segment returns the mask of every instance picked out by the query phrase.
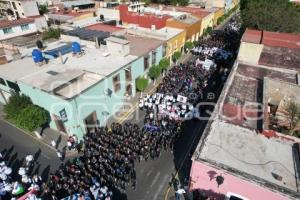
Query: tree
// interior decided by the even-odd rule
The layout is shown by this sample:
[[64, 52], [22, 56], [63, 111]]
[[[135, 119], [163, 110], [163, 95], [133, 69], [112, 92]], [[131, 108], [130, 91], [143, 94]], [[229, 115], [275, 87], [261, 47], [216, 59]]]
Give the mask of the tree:
[[190, 0], [177, 0], [177, 1], [180, 6], [184, 6], [188, 5], [189, 1]]
[[190, 50], [191, 49], [194, 47], [194, 43], [189, 41], [187, 43], [186, 41], [185, 48], [186, 48]]
[[15, 121], [16, 125], [31, 132], [35, 130], [45, 124], [49, 121], [47, 111], [38, 106], [31, 104], [21, 110], [17, 116]]
[[136, 86], [137, 90], [142, 92], [147, 88], [148, 84], [148, 79], [143, 77], [139, 77], [136, 81]]
[[48, 13], [49, 9], [48, 11], [48, 5], [44, 4], [40, 4], [42, 5], [38, 5], [38, 8], [40, 15], [45, 15], [43, 14]]
[[14, 121], [16, 118], [16, 117], [21, 110], [27, 107], [27, 106], [32, 104], [32, 103], [31, 99], [27, 96], [23, 94], [21, 95], [18, 93], [14, 93], [9, 99], [8, 103], [5, 105], [4, 106], [4, 111], [8, 120]]
[[59, 39], [62, 31], [60, 30], [62, 29], [49, 28], [48, 30], [43, 32], [43, 40], [49, 39], [52, 38]]
[[300, 121], [300, 114], [299, 109], [296, 103], [292, 101], [290, 102], [289, 102], [286, 108], [286, 110], [288, 113], [288, 118], [289, 126], [288, 128], [290, 132], [290, 135], [293, 135], [293, 131], [294, 132], [297, 125]]
[[270, 31], [279, 32], [300, 32], [300, 7], [293, 3], [288, 0], [241, 0], [241, 15], [244, 27], [252, 28], [254, 29]]
[[164, 71], [168, 69], [167, 68], [170, 66], [170, 62], [169, 59], [165, 58], [164, 58], [160, 60], [159, 65], [159, 66], [163, 72]]
[[179, 51], [175, 51], [177, 52], [174, 52], [173, 56], [173, 60], [177, 61], [181, 56], [181, 52]]
[[154, 65], [149, 69], [149, 74], [148, 72], [149, 77], [153, 80], [157, 79], [161, 73], [162, 69], [158, 66]]

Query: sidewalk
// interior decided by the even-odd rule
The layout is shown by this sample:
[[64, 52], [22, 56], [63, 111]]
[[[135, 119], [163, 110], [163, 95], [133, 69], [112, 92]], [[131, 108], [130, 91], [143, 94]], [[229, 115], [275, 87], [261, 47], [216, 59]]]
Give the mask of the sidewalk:
[[[67, 157], [78, 154], [76, 150], [72, 150], [70, 151], [66, 148], [65, 147], [67, 147], [67, 142], [68, 136], [65, 134], [59, 132], [47, 127], [43, 130], [40, 131], [40, 133], [42, 137], [40, 138], [37, 137], [34, 133], [30, 133], [21, 129], [17, 127], [13, 124], [4, 119], [4, 112], [3, 110], [4, 106], [1, 102], [0, 105], [0, 120], [4, 121], [9, 124], [11, 125], [16, 129], [20, 130], [21, 131], [29, 137], [31, 137], [42, 143], [47, 146], [54, 151], [57, 149], [61, 151], [64, 151], [64, 147], [66, 150], [65, 155]], [[55, 150], [55, 148], [51, 146], [51, 141], [53, 140], [55, 141], [57, 146]]]
[[[125, 121], [127, 117], [137, 109], [140, 97], [140, 93], [138, 91], [135, 96], [130, 98], [127, 101], [126, 99], [123, 108], [116, 112], [116, 114], [108, 119], [107, 121], [107, 125], [109, 125], [114, 122], [116, 122], [121, 123]], [[151, 81], [147, 88], [146, 89], [143, 93], [143, 96], [151, 94], [155, 91], [157, 87], [162, 81], [164, 77], [161, 75], [157, 80], [156, 78], [155, 84]], [[185, 53], [187, 54], [183, 54], [181, 58], [176, 62], [178, 63], [184, 63], [188, 61], [192, 56], [192, 54], [190, 53]], [[173, 64], [167, 69], [169, 70], [174, 66], [177, 64]], [[113, 117], [116, 116], [117, 116], [117, 118]]]

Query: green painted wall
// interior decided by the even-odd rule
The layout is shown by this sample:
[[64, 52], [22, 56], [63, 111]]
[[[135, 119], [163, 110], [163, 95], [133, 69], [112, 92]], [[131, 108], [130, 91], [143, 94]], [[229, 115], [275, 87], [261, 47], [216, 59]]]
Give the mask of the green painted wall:
[[[50, 93], [45, 92], [27, 85], [21, 82], [18, 82], [21, 92], [27, 95], [32, 99], [33, 103], [42, 107], [50, 113], [51, 118], [50, 127], [57, 130], [57, 127], [53, 117], [55, 115], [60, 117], [60, 111], [65, 109], [68, 120], [64, 122], [64, 125], [68, 134], [76, 134], [78, 138], [82, 138], [86, 131], [84, 122], [85, 118], [95, 111], [100, 125], [104, 125], [106, 120], [119, 110], [123, 105], [125, 99], [126, 85], [131, 84], [132, 88], [133, 96], [136, 95], [136, 91], [135, 82], [136, 78], [148, 72], [144, 70], [144, 57], [141, 57], [126, 66], [99, 82], [87, 89], [83, 93], [68, 101], [61, 98]], [[113, 82], [113, 78], [118, 74], [120, 78], [120, 90], [116, 92], [114, 91]], [[156, 49], [156, 63], [157, 65], [162, 58], [162, 45]], [[125, 73], [125, 69], [130, 66], [131, 68], [131, 82], [126, 82]], [[150, 51], [149, 56], [149, 68], [152, 66], [152, 54]], [[112, 92], [111, 96], [109, 96], [104, 92], [109, 88]], [[0, 83], [0, 88], [7, 91], [8, 87], [2, 86]], [[103, 112], [108, 112], [109, 116], [103, 115]]]

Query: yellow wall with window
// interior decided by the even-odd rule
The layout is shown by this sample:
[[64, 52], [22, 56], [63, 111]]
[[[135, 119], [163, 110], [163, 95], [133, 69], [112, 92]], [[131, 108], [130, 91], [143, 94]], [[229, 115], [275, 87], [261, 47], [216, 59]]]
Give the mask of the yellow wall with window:
[[186, 35], [186, 30], [183, 30], [183, 31], [174, 37], [168, 40], [166, 44], [167, 46], [166, 52], [166, 56], [167, 58], [171, 58], [174, 52], [179, 51], [180, 51], [182, 47], [184, 47]]
[[210, 14], [206, 16], [201, 19], [200, 35], [201, 37], [202, 35], [204, 30], [209, 27], [213, 27], [214, 21], [214, 13], [210, 13]]
[[217, 26], [217, 22], [219, 18], [223, 16], [225, 13], [225, 9], [223, 8], [219, 8], [221, 9], [216, 10], [214, 13], [213, 25], [216, 26]]

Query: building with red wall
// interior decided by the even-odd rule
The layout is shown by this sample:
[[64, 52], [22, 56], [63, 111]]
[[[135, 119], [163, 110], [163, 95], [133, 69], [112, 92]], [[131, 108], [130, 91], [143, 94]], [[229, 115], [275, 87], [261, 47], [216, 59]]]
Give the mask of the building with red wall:
[[171, 18], [171, 16], [165, 15], [160, 16], [153, 14], [145, 13], [141, 14], [141, 13], [132, 12], [128, 11], [128, 6], [126, 5], [120, 5], [119, 7], [120, 15], [120, 19], [123, 23], [128, 24], [135, 24], [141, 27], [148, 28], [152, 28], [153, 26], [154, 25], [156, 29], [160, 29], [166, 26], [166, 23], [167, 19]]

